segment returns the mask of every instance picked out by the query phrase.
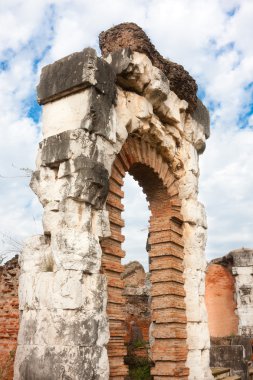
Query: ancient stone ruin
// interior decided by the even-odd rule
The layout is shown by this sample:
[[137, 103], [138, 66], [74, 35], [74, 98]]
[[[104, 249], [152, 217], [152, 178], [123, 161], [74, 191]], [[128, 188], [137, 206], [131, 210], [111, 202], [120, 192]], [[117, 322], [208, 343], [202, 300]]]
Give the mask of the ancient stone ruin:
[[252, 350], [253, 344], [253, 283], [252, 279], [253, 273], [253, 250], [243, 248], [232, 251], [227, 255], [221, 258], [214, 260], [208, 265], [206, 279], [206, 302], [208, 314], [209, 329], [211, 337], [211, 353], [210, 358], [212, 367], [225, 368], [230, 369], [232, 375], [238, 375], [241, 380], [253, 379], [253, 354]]
[[13, 364], [17, 342], [17, 338], [19, 326], [18, 280], [19, 276], [19, 272], [18, 257], [16, 256], [2, 266], [0, 266], [0, 380], [13, 380]]
[[103, 56], [99, 58], [94, 49], [88, 48], [57, 61], [43, 69], [38, 87], [38, 101], [43, 107], [43, 139], [40, 144], [31, 186], [44, 208], [43, 222], [44, 234], [28, 239], [19, 260], [21, 269], [19, 292], [20, 324], [15, 363], [14, 380], [60, 380], [125, 379], [128, 375], [126, 336], [126, 307], [127, 295], [124, 291], [124, 281], [121, 275], [124, 270], [121, 260], [125, 254], [121, 247], [124, 237], [121, 232], [124, 222], [121, 218], [124, 176], [128, 172], [136, 179], [146, 195], [151, 213], [149, 222], [150, 300], [149, 354], [152, 362], [151, 374], [154, 380], [169, 379], [209, 380], [213, 378], [209, 366], [209, 353], [210, 343], [205, 302], [205, 274], [206, 262], [204, 253], [207, 227], [204, 207], [198, 200], [199, 154], [203, 153], [206, 139], [209, 135], [209, 113], [196, 95], [197, 87], [195, 82], [181, 66], [164, 59], [155, 49], [143, 31], [136, 24], [122, 24], [100, 34], [100, 45]]

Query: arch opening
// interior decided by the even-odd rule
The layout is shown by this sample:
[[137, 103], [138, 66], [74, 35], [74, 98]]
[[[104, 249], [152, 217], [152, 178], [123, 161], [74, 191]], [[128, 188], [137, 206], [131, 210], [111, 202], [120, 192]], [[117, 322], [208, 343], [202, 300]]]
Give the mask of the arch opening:
[[107, 313], [109, 318], [110, 334], [110, 340], [108, 346], [108, 352], [110, 368], [110, 379], [125, 379], [128, 375], [128, 366], [124, 363], [127, 355], [126, 298], [122, 276], [124, 269], [121, 261], [125, 254], [122, 248], [124, 237], [121, 232], [124, 225], [122, 214], [124, 208], [122, 201], [124, 195], [122, 188], [127, 171], [139, 184], [147, 198], [151, 215], [149, 221], [149, 234], [147, 247], [149, 259], [150, 281], [150, 296], [149, 358], [152, 363], [151, 373], [154, 380], [171, 376], [182, 379], [187, 379], [188, 371], [185, 364], [187, 355], [186, 336], [186, 321], [184, 297], [183, 260], [182, 218], [180, 213], [181, 205], [175, 184], [176, 180], [171, 173], [170, 169], [156, 150], [136, 137], [129, 137], [115, 161], [111, 173], [109, 194], [107, 200], [107, 209], [109, 213], [111, 236], [101, 241], [103, 256], [103, 269], [107, 276], [108, 284], [108, 296]]

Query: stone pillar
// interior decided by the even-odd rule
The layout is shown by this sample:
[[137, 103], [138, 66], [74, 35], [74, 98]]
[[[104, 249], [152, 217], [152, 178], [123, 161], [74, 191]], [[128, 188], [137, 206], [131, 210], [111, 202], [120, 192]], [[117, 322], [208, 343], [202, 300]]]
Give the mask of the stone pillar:
[[[163, 193], [167, 189], [171, 213], [164, 223], [180, 225], [166, 237], [166, 231], [160, 236], [168, 242], [165, 254], [175, 259], [179, 253], [183, 264], [176, 269], [181, 273], [172, 280], [165, 275], [155, 280], [158, 284], [155, 289], [163, 289], [167, 296], [178, 291], [183, 300], [177, 303], [177, 298], [166, 315], [170, 329], [163, 332], [159, 342], [164, 338], [168, 349], [175, 356], [175, 363], [168, 363], [169, 352], [165, 354], [167, 365], [154, 336], [154, 347], [158, 350], [155, 379], [170, 379], [208, 380], [212, 378], [209, 366], [209, 336], [204, 298], [206, 219], [203, 205], [197, 201], [199, 171], [198, 158], [205, 148], [205, 141], [209, 134], [209, 113], [196, 96], [197, 87], [195, 82], [181, 66], [166, 60], [159, 54], [141, 29], [136, 24], [123, 24], [101, 34], [100, 41], [104, 59], [97, 56], [94, 50], [89, 48], [59, 60], [43, 69], [38, 90], [38, 102], [43, 105], [43, 139], [40, 145], [36, 164], [37, 168], [32, 177], [31, 186], [44, 208], [43, 223], [44, 235], [32, 237], [28, 240], [20, 258], [21, 271], [19, 297], [21, 320], [15, 366], [14, 380], [76, 380], [109, 379], [110, 370], [107, 352], [117, 357], [116, 344], [110, 352], [109, 333], [107, 299], [113, 286], [120, 288], [119, 282], [112, 277], [108, 286], [106, 271], [110, 270], [111, 251], [102, 252], [102, 240], [116, 234], [116, 240], [123, 241], [115, 226], [120, 220], [106, 210], [106, 201], [111, 177], [109, 197], [117, 199], [114, 204], [118, 205], [123, 195], [114, 183], [122, 185], [122, 179], [114, 172], [113, 163], [127, 140], [128, 148], [132, 153], [125, 161], [133, 159], [151, 168], [162, 181]], [[171, 331], [174, 321], [180, 320], [186, 327], [186, 333], [181, 338], [179, 330]], [[118, 259], [113, 269], [120, 272], [122, 251], [114, 245], [114, 255]], [[127, 369], [123, 368], [122, 373], [116, 373], [116, 366], [112, 372], [115, 379], [124, 379]], [[121, 299], [120, 295], [113, 300], [116, 310]], [[120, 351], [124, 353], [123, 340], [121, 335], [120, 342]], [[183, 339], [184, 349], [177, 345], [178, 340]], [[177, 361], [183, 363], [182, 372], [178, 369]], [[106, 256], [106, 265], [102, 266], [102, 255]], [[117, 336], [118, 332], [110, 330], [111, 335]], [[127, 166], [120, 169], [123, 176]], [[160, 281], [165, 282], [165, 286], [159, 286]], [[180, 232], [183, 227], [183, 239]]]
[[106, 310], [107, 296], [107, 282], [104, 274], [100, 272], [102, 252], [99, 239], [110, 234], [107, 213], [104, 208], [104, 203], [107, 196], [112, 144], [115, 140], [115, 134], [113, 130], [111, 110], [116, 96], [115, 75], [109, 65], [97, 56], [93, 49], [86, 49], [82, 52], [73, 54], [44, 68], [38, 88], [38, 98], [43, 107], [43, 140], [40, 144], [37, 160], [37, 168], [32, 177], [31, 186], [44, 208], [43, 224], [44, 236], [35, 236], [28, 240], [20, 258], [21, 270], [19, 293], [19, 305], [21, 312], [21, 319], [15, 368], [15, 379], [37, 380], [80, 379], [108, 379], [109, 371], [106, 348], [109, 338]]
[[233, 258], [233, 263], [232, 272], [235, 277], [235, 281], [237, 306], [237, 312], [239, 320], [239, 335], [253, 336], [253, 249], [246, 249], [242, 248], [230, 252]]

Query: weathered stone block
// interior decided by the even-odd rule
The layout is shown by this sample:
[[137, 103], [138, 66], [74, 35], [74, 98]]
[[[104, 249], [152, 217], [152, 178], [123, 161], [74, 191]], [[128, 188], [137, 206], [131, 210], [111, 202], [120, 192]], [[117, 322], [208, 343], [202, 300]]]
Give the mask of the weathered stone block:
[[42, 119], [43, 137], [46, 138], [64, 132], [64, 131], [77, 129], [81, 127], [83, 119], [88, 115], [90, 111], [91, 102], [91, 98], [92, 92], [90, 86], [89, 88], [56, 100], [48, 103], [43, 106], [42, 111]]
[[242, 376], [242, 380], [246, 380], [248, 371], [248, 363], [245, 359], [244, 352], [244, 347], [241, 345], [235, 345], [231, 346], [212, 346], [210, 352], [210, 367], [223, 367], [230, 368], [233, 374], [239, 374]]
[[24, 247], [19, 257], [19, 261], [21, 268], [21, 272], [41, 272], [43, 269], [44, 261], [47, 256], [50, 256], [50, 248], [48, 240], [45, 236], [41, 235], [37, 235], [30, 238], [26, 239]]
[[189, 349], [192, 350], [200, 350], [209, 349], [210, 347], [210, 338], [209, 334], [208, 325], [206, 321], [204, 324], [203, 320], [200, 326], [199, 323], [189, 323], [187, 327], [187, 344]]
[[[90, 87], [84, 110], [80, 111], [83, 117], [78, 122], [78, 127], [86, 129], [90, 132], [103, 135], [110, 140], [115, 141], [115, 131], [112, 130], [114, 122], [112, 108], [116, 100], [115, 73], [107, 62], [97, 57], [94, 49], [88, 48], [81, 52], [75, 53], [45, 67], [42, 71], [40, 82], [37, 88], [38, 94], [38, 100], [40, 104], [45, 104], [56, 100]], [[50, 113], [59, 111], [59, 102], [55, 107], [53, 103], [48, 108]], [[62, 129], [61, 125], [55, 128]], [[70, 120], [72, 112], [70, 110]], [[70, 126], [70, 129], [74, 128]]]
[[199, 98], [197, 101], [197, 106], [195, 110], [192, 115], [193, 119], [197, 121], [198, 123], [202, 125], [204, 129], [205, 137], [208, 138], [210, 137], [210, 119], [209, 112]]
[[60, 231], [52, 235], [51, 241], [52, 255], [57, 268], [62, 268], [71, 270], [81, 270], [87, 273], [96, 273], [99, 271], [101, 264], [101, 257], [102, 253], [98, 237], [88, 232], [84, 232], [73, 229], [65, 228]]
[[37, 87], [38, 101], [41, 105], [77, 91], [97, 84], [96, 74], [97, 66], [97, 58], [96, 51], [90, 48], [86, 48], [81, 52], [76, 52], [53, 63], [44, 67], [42, 71], [39, 85]]
[[191, 199], [197, 198], [198, 190], [198, 180], [196, 176], [191, 172], [193, 171], [187, 171], [183, 177], [179, 180], [179, 195], [180, 199], [184, 199], [193, 198]]
[[102, 346], [108, 343], [109, 338], [108, 323], [107, 325], [105, 310], [95, 313], [87, 313], [85, 309], [71, 310], [60, 310], [62, 309], [52, 310], [43, 309], [41, 310], [23, 310], [20, 326], [20, 331], [18, 341], [20, 345], [34, 345], [49, 346], [54, 345], [65, 346], [77, 346], [90, 347], [96, 345]]
[[103, 380], [108, 379], [109, 367], [105, 347], [85, 347], [53, 346], [24, 346], [20, 345], [18, 348], [17, 353], [18, 360], [15, 369], [14, 380], [59, 380], [59, 378], [70, 380], [90, 379]]
[[93, 205], [99, 209], [104, 205], [106, 198], [108, 194], [109, 186], [109, 174], [107, 170], [104, 165], [93, 160], [83, 156], [78, 156], [74, 161], [74, 165], [77, 176], [72, 183], [69, 196], [79, 201], [84, 201]]
[[98, 314], [106, 308], [106, 280], [104, 276], [100, 274], [86, 275], [82, 271], [74, 270], [61, 270], [56, 272], [28, 273], [24, 273], [20, 275], [19, 302], [19, 306], [20, 310], [40, 310], [45, 309], [52, 310], [56, 309], [71, 310], [76, 310], [83, 309], [83, 312], [91, 314], [95, 312]]
[[192, 199], [187, 199], [189, 200], [182, 200], [182, 209], [181, 211], [184, 216], [184, 221], [190, 224], [201, 226], [205, 228], [207, 228], [207, 223], [205, 210], [203, 204], [196, 200]]
[[253, 266], [253, 250], [251, 249], [242, 248], [242, 249], [235, 250], [230, 252], [233, 258], [233, 265], [236, 267], [246, 267]]
[[138, 93], [142, 93], [147, 84], [150, 82], [152, 74], [152, 63], [146, 55], [134, 52], [130, 49], [126, 48], [112, 53], [106, 56], [106, 61], [110, 64], [117, 76], [117, 82], [125, 89], [135, 90]]
[[144, 96], [148, 99], [155, 109], [160, 106], [161, 103], [166, 100], [170, 91], [169, 82], [167, 78], [164, 73], [160, 70], [154, 67], [153, 68], [151, 74], [151, 79], [149, 83], [146, 87], [144, 92]]

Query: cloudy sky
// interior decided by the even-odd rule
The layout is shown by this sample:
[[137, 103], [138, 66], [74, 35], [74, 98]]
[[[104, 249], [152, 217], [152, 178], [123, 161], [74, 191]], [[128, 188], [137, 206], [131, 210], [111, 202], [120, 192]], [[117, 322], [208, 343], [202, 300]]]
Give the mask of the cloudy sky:
[[[201, 173], [200, 182], [200, 199], [206, 206], [208, 216], [209, 234], [207, 249], [208, 260], [225, 254], [230, 250], [240, 247], [253, 247], [253, 198], [252, 194], [253, 180], [252, 158], [253, 136], [253, 0], [105, 0], [101, 1], [81, 0], [0, 0], [0, 108], [0, 239], [6, 244], [6, 235], [22, 240], [27, 236], [41, 232], [41, 207], [29, 188], [29, 170], [33, 169], [38, 142], [41, 138], [41, 111], [36, 102], [35, 88], [38, 81], [41, 67], [75, 51], [91, 46], [98, 50], [98, 33], [121, 22], [132, 21], [137, 23], [145, 30], [161, 53], [172, 60], [182, 64], [197, 80], [199, 87], [199, 95], [210, 110], [212, 123], [212, 133], [205, 152], [200, 158]], [[144, 197], [132, 181], [128, 180], [125, 190], [127, 195], [126, 206], [128, 259], [140, 259], [145, 256], [144, 248], [147, 234], [147, 210]]]

